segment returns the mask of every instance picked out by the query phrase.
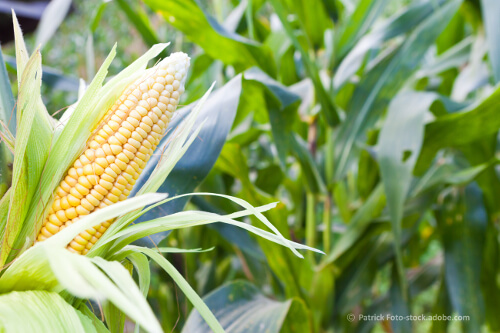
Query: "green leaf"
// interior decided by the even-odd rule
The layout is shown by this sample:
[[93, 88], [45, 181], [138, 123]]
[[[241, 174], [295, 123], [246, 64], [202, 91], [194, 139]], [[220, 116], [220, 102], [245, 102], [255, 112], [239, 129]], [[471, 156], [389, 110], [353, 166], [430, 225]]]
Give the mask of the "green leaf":
[[[0, 230], [0, 234], [2, 237], [2, 242], [0, 250], [0, 265], [4, 264], [11, 251], [14, 247], [14, 242], [23, 226], [22, 222], [27, 212], [26, 205], [26, 201], [29, 205], [31, 194], [29, 191], [29, 182], [30, 174], [27, 169], [27, 165], [29, 162], [27, 156], [40, 154], [36, 151], [29, 151], [25, 154], [30, 141], [36, 139], [31, 134], [33, 127], [39, 124], [34, 124], [34, 119], [38, 109], [39, 104], [41, 80], [41, 56], [39, 51], [37, 50], [26, 65], [21, 82], [19, 99], [18, 104], [18, 115], [20, 115], [20, 121], [18, 127], [12, 179], [12, 195], [9, 207], [9, 212], [5, 229]], [[38, 169], [35, 164], [35, 171], [32, 175], [37, 176]]]
[[67, 14], [71, 6], [72, 0], [53, 0], [48, 4], [43, 13], [37, 27], [36, 36], [36, 40], [35, 45], [37, 46], [41, 45], [42, 46], [46, 44], [50, 39], [56, 31], [59, 26], [63, 21]]
[[346, 119], [341, 126], [337, 141], [338, 151], [335, 175], [336, 179], [344, 177], [351, 164], [356, 151], [356, 143], [364, 135], [366, 130], [374, 124], [384, 110], [387, 100], [391, 99], [400, 89], [409, 76], [414, 72], [421, 61], [424, 54], [435, 41], [440, 32], [444, 29], [461, 4], [461, 0], [451, 0], [444, 5], [436, 8], [433, 13], [429, 16], [405, 39], [403, 43], [394, 54], [380, 62], [365, 75], [353, 94]]
[[129, 20], [134, 26], [139, 33], [146, 45], [151, 46], [159, 43], [158, 38], [154, 30], [151, 26], [149, 19], [146, 12], [144, 10], [138, 3], [131, 4], [129, 0], [116, 0], [116, 2], [126, 15]]
[[301, 53], [301, 60], [304, 64], [306, 72], [313, 82], [317, 99], [321, 105], [321, 110], [330, 127], [336, 125], [340, 122], [338, 112], [333, 102], [333, 99], [326, 90], [319, 76], [319, 70], [313, 59], [311, 59], [309, 53], [304, 48], [295, 34], [294, 30], [289, 21], [288, 20], [288, 14], [280, 1], [276, 0], [270, 0], [270, 2], [274, 8], [283, 26], [296, 49]]
[[378, 185], [372, 192], [368, 198], [356, 212], [352, 218], [346, 229], [342, 234], [339, 240], [335, 242], [333, 248], [326, 258], [325, 256], [320, 268], [332, 263], [345, 253], [358, 242], [371, 222], [381, 214], [382, 210], [385, 206], [386, 200], [382, 185]]
[[481, 0], [481, 6], [484, 22], [487, 39], [488, 47], [489, 59], [493, 69], [493, 75], [496, 83], [500, 82], [500, 30], [498, 29], [497, 20], [500, 14], [500, 2], [493, 0]]
[[70, 305], [64, 301], [62, 297], [55, 293], [44, 291], [25, 291], [23, 292], [13, 292], [6, 294], [0, 296], [0, 331], [5, 332], [52, 332], [56, 333], [73, 332], [97, 332], [90, 319], [80, 313]]
[[441, 208], [438, 221], [444, 248], [445, 264], [445, 278], [451, 303], [455, 311], [462, 316], [470, 316], [470, 320], [462, 322], [465, 332], [479, 332], [484, 319], [484, 302], [481, 290], [480, 280], [481, 276], [481, 266], [484, 247], [486, 227], [488, 218], [481, 193], [477, 185], [473, 183], [466, 187], [457, 197], [448, 197]]
[[[362, 66], [363, 60], [369, 51], [383, 46], [383, 43], [390, 39], [408, 32], [413, 29], [430, 15], [434, 9], [435, 3], [431, 1], [423, 1], [411, 5], [406, 8], [400, 13], [396, 14], [381, 25], [366, 35], [362, 37], [352, 50], [347, 54], [338, 67], [333, 78], [333, 86], [338, 91], [358, 70]], [[368, 19], [367, 23], [371, 22], [385, 5], [386, 1], [375, 1], [365, 0], [357, 7], [352, 20], [356, 22], [358, 13], [369, 9], [374, 12], [369, 12], [365, 15], [371, 14], [368, 18], [363, 17], [363, 19]], [[366, 31], [366, 27], [356, 25], [351, 28], [347, 29], [344, 35], [353, 29], [362, 29], [361, 32]], [[348, 37], [343, 36], [339, 43], [341, 45], [346, 44], [342, 40]]]
[[415, 174], [422, 174], [428, 167], [438, 150], [448, 147], [454, 147], [471, 143], [477, 140], [497, 132], [500, 127], [500, 118], [498, 117], [497, 106], [500, 99], [500, 87], [497, 87], [494, 92], [482, 101], [462, 112], [455, 113], [440, 117], [434, 121], [426, 125], [424, 141], [420, 155], [415, 168]]
[[143, 253], [153, 260], [168, 273], [199, 312], [210, 328], [216, 333], [224, 332], [224, 330], [218, 321], [208, 307], [196, 293], [184, 278], [171, 263], [160, 254], [151, 249], [133, 246], [129, 246], [124, 250], [134, 250], [140, 253]]
[[[2, 131], [2, 127], [1, 123], [5, 124], [13, 135], [15, 135], [16, 127], [16, 112], [15, 103], [11, 88], [10, 81], [7, 74], [1, 48], [0, 49], [0, 125], [0, 131]], [[0, 139], [0, 199], [11, 185], [12, 171], [11, 166], [13, 162], [13, 155], [9, 150], [5, 142]]]
[[383, 11], [387, 4], [388, 0], [378, 0], [374, 1], [370, 0], [360, 0], [351, 16], [348, 16], [348, 20], [341, 25], [339, 35], [338, 42], [336, 43], [337, 53], [336, 57], [341, 60], [345, 55], [360, 38], [370, 29], [377, 18]]
[[276, 69], [269, 49], [261, 44], [243, 37], [227, 30], [212, 17], [203, 11], [194, 0], [188, 0], [181, 2], [170, 0], [145, 0], [145, 3], [155, 11], [161, 13], [167, 22], [182, 32], [190, 40], [203, 48], [205, 52], [213, 58], [221, 60], [223, 63], [234, 66], [240, 71], [256, 65], [272, 76], [275, 75]]
[[[227, 332], [241, 333], [246, 332], [250, 333], [263, 332], [275, 333], [282, 332], [284, 322], [288, 315], [293, 315], [288, 324], [300, 330], [290, 330], [285, 329], [284, 332], [309, 332], [311, 328], [307, 321], [307, 317], [304, 313], [306, 309], [300, 306], [300, 301], [290, 300], [283, 302], [272, 300], [262, 295], [258, 289], [250, 283], [243, 281], [235, 281], [220, 287], [204, 297], [204, 301], [211, 310]], [[207, 333], [211, 332], [209, 327], [202, 319], [198, 311], [193, 310], [190, 314], [183, 328], [182, 333]]]
[[402, 231], [401, 223], [403, 216], [404, 206], [412, 178], [412, 172], [422, 146], [424, 127], [424, 116], [434, 101], [436, 96], [431, 93], [407, 91], [400, 94], [391, 101], [386, 119], [381, 131], [376, 151], [379, 164], [393, 230], [400, 284], [403, 299], [407, 299], [402, 254], [399, 245], [401, 241]]

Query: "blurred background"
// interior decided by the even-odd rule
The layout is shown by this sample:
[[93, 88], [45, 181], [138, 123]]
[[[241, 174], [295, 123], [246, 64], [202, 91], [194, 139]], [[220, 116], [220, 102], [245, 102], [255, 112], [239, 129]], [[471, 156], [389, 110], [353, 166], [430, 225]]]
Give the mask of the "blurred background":
[[[169, 42], [168, 53], [181, 50], [191, 55], [191, 69], [181, 104], [186, 105], [200, 98], [215, 80], [217, 92], [209, 109], [225, 111], [207, 126], [218, 135], [203, 143], [217, 148], [189, 154], [172, 176], [178, 184], [190, 183], [180, 192], [212, 192], [240, 197], [257, 206], [279, 201], [279, 205], [265, 215], [287, 238], [324, 251], [325, 255], [305, 253], [301, 260], [287, 249], [227, 225], [218, 224], [174, 231], [160, 244], [187, 249], [203, 248], [211, 251], [167, 255], [230, 332], [262, 332], [263, 322], [270, 332], [500, 332], [499, 219], [500, 181], [499, 177], [500, 81], [500, 2], [493, 0], [218, 0], [0, 1], [0, 38], [3, 55], [16, 96], [14, 51], [11, 8], [17, 12], [30, 51], [41, 44], [44, 68], [42, 93], [49, 112], [58, 118], [64, 108], [76, 101], [81, 78], [88, 84], [116, 41], [118, 53], [109, 70], [114, 75], [156, 43]], [[206, 326], [170, 278], [159, 269], [153, 274], [148, 298], [166, 332], [206, 332]], [[221, 213], [234, 212], [237, 206], [217, 197], [193, 197], [186, 207]], [[408, 321], [408, 315], [427, 317]], [[441, 321], [432, 316], [450, 316]]]

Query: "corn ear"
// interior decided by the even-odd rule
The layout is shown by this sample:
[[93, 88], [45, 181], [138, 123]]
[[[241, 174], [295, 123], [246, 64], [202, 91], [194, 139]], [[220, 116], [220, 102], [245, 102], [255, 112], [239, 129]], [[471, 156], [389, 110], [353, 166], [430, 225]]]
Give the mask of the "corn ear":
[[[125, 89], [121, 96], [106, 113], [103, 119], [93, 131], [84, 152], [67, 172], [54, 193], [54, 201], [37, 237], [37, 241], [42, 241], [50, 237], [69, 225], [76, 222], [84, 215], [126, 199], [132, 188], [161, 139], [179, 102], [179, 98], [184, 91], [184, 84], [189, 63], [189, 58], [186, 54], [179, 52], [173, 54], [145, 72], [146, 73]], [[68, 250], [85, 255], [113, 222], [112, 219], [81, 233], [69, 243]]]

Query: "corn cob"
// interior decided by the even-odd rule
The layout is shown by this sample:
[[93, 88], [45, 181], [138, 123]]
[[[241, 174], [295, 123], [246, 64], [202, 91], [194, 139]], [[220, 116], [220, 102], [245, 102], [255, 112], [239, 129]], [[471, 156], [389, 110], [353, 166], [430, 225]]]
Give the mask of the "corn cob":
[[[184, 92], [184, 83], [190, 59], [186, 54], [179, 52], [171, 55], [149, 70], [143, 76], [127, 87], [121, 96], [107, 112], [88, 140], [86, 150], [74, 163], [56, 189], [53, 203], [38, 235], [37, 241], [42, 241], [52, 236], [67, 226], [77, 221], [84, 215], [126, 199], [139, 176], [163, 135], [178, 104], [180, 95]], [[68, 245], [68, 250], [85, 255], [114, 221], [110, 220], [79, 234]]]

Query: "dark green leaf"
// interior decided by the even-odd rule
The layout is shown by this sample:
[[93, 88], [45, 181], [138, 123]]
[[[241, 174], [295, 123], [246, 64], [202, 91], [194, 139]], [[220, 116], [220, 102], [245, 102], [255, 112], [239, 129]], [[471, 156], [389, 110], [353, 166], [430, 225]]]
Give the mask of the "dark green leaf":
[[[203, 180], [208, 174], [219, 155], [233, 122], [240, 98], [242, 81], [241, 76], [237, 76], [223, 87], [211, 94], [202, 109], [194, 126], [195, 129], [201, 122], [205, 122], [197, 138], [176, 165], [158, 191], [162, 193], [167, 193], [171, 196], [192, 192]], [[188, 196], [156, 207], [144, 214], [138, 221], [146, 221], [182, 210], [188, 200]], [[162, 154], [157, 154], [152, 157], [137, 182], [132, 194], [136, 193], [150, 176]], [[179, 110], [169, 126], [171, 129], [175, 129], [197, 103], [193, 103]], [[149, 237], [141, 242], [150, 246], [164, 239], [167, 233], [159, 233]], [[175, 131], [170, 130], [159, 145], [156, 151], [162, 151]]]
[[405, 40], [397, 52], [377, 65], [366, 75], [354, 92], [345, 122], [341, 126], [339, 136], [337, 140], [338, 150], [336, 178], [340, 179], [345, 175], [354, 155], [356, 142], [365, 134], [366, 129], [373, 125], [384, 110], [387, 102], [396, 94], [406, 80], [416, 69], [425, 53], [453, 16], [460, 5], [461, 0], [454, 0], [436, 8], [434, 12], [423, 21]]
[[[204, 301], [227, 332], [255, 333], [260, 332], [279, 333], [289, 312], [296, 317], [289, 319], [298, 321], [295, 325], [299, 325], [303, 328], [305, 323], [299, 321], [308, 318], [304, 314], [305, 308], [299, 305], [293, 306], [294, 301], [292, 300], [281, 302], [269, 299], [262, 295], [257, 288], [247, 282], [241, 281], [237, 281], [218, 288], [203, 298]], [[209, 333], [211, 330], [195, 309], [189, 316], [182, 331], [184, 333]], [[286, 332], [298, 332], [300, 331], [289, 330]]]

